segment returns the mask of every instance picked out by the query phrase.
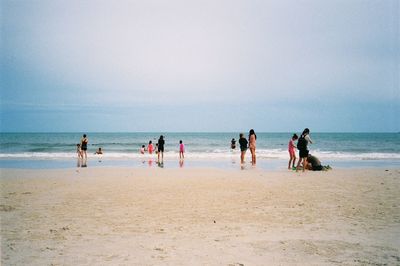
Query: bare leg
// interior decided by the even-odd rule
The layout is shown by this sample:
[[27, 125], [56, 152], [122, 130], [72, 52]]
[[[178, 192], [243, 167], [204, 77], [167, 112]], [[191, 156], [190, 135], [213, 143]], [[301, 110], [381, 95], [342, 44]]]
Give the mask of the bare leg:
[[300, 157], [296, 168], [296, 172], [298, 172], [298, 170], [303, 158]]
[[256, 165], [256, 156], [255, 149], [252, 149], [252, 161], [253, 165]]
[[307, 158], [304, 158], [303, 163], [303, 171], [304, 173], [307, 166]]

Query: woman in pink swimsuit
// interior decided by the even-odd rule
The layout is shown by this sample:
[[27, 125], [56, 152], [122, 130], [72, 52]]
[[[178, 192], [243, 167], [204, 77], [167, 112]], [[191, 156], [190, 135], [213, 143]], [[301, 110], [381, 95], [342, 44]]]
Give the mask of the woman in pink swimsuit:
[[[289, 163], [288, 164], [288, 168], [289, 170], [292, 169], [294, 170], [295, 168], [296, 157], [295, 153], [295, 149], [296, 147], [294, 143], [298, 138], [297, 134], [294, 134], [288, 144], [288, 150], [290, 157]], [[292, 163], [292, 167], [291, 165]]]
[[252, 128], [249, 132], [249, 148], [251, 153], [252, 159], [252, 165], [256, 165], [256, 156], [255, 152], [256, 148], [256, 141], [257, 137], [253, 129]]

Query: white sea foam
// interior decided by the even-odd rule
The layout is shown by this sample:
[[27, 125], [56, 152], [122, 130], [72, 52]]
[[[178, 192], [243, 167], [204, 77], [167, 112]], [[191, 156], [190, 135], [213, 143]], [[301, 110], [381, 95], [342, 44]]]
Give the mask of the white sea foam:
[[[322, 151], [316, 150], [309, 152], [312, 154], [323, 160], [400, 160], [400, 153], [356, 153], [344, 152]], [[30, 160], [74, 159], [78, 157], [75, 152], [66, 153], [56, 152], [23, 152], [21, 153], [0, 153], [0, 159], [24, 159]], [[218, 149], [208, 152], [192, 152], [188, 151], [184, 154], [186, 158], [203, 160], [224, 159], [228, 159], [240, 156], [240, 151], [235, 151], [219, 150]], [[109, 152], [102, 155], [102, 159], [118, 160], [141, 159], [157, 158], [157, 154], [145, 154], [122, 152]], [[288, 153], [286, 150], [278, 149], [258, 149], [256, 153], [259, 159], [284, 160], [288, 160]], [[179, 158], [179, 153], [175, 151], [169, 151], [164, 153], [164, 159], [172, 159]], [[97, 158], [98, 156], [91, 153], [88, 154], [88, 158]], [[250, 156], [250, 151], [247, 151], [246, 156]]]

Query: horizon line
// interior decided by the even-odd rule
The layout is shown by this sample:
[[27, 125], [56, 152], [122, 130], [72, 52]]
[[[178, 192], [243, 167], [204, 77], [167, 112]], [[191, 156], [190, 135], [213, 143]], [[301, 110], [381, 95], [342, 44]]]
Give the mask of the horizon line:
[[[160, 133], [166, 134], [173, 133], [171, 134], [180, 133], [186, 134], [189, 133], [242, 133], [247, 131], [1, 131], [0, 134], [22, 134], [26, 133], [27, 134], [31, 133], [42, 134], [47, 134], [51, 133], [56, 134], [71, 133], [88, 134], [95, 133], [93, 134], [112, 133]], [[387, 133], [400, 134], [400, 131], [311, 131], [311, 134], [316, 133], [357, 133], [361, 134], [376, 133]], [[295, 133], [303, 131], [301, 130], [299, 131], [256, 131], [256, 133]]]

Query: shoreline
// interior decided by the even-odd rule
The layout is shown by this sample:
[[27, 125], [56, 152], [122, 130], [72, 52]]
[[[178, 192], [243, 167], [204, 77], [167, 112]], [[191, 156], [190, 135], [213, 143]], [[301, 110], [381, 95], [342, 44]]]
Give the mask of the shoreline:
[[400, 169], [343, 169], [324, 172], [312, 172], [266, 171], [258, 169], [251, 171], [233, 171], [218, 169], [168, 169], [96, 168], [84, 168], [77, 172], [73, 169], [53, 169], [41, 170], [19, 169], [1, 169], [1, 233], [2, 265], [44, 265], [48, 264], [87, 265], [117, 264], [122, 265], [225, 265], [306, 264], [311, 265], [398, 264], [400, 260]]
[[[68, 159], [66, 160], [60, 159], [0, 159], [0, 169], [72, 169], [77, 168], [77, 159]], [[241, 169], [240, 158], [233, 157], [229, 159], [194, 159], [189, 157], [183, 160], [183, 164], [179, 159], [172, 159], [168, 158], [164, 160], [163, 167], [175, 169], [180, 168], [196, 168], [235, 169]], [[146, 157], [141, 159], [116, 159], [102, 158], [100, 161], [99, 158], [89, 157], [87, 163], [88, 168], [99, 168], [108, 167], [117, 168], [124, 167], [138, 169], [142, 169], [158, 167], [157, 158], [150, 158]], [[335, 169], [361, 169], [366, 168], [370, 169], [379, 168], [400, 168], [400, 160], [389, 160], [378, 159], [374, 160], [323, 160], [322, 165], [329, 165]], [[286, 170], [288, 161], [280, 159], [258, 159], [256, 168], [269, 171], [282, 170]], [[245, 168], [253, 168], [248, 159], [245, 164]]]
[[[56, 157], [43, 159], [37, 158], [0, 158], [0, 168], [21, 169], [70, 169], [77, 168], [78, 162], [77, 158], [71, 158], [61, 159]], [[162, 167], [175, 169], [178, 168], [204, 168], [227, 169], [241, 169], [239, 153], [227, 158], [195, 158], [188, 156], [183, 160], [169, 157], [165, 158]], [[106, 156], [99, 157], [92, 155], [88, 156], [87, 166], [96, 168], [101, 167], [125, 167], [137, 169], [158, 167], [157, 156], [148, 156], [147, 154], [140, 158], [110, 158]], [[380, 158], [372, 159], [330, 159], [320, 158], [322, 165], [328, 165], [335, 169], [390, 168], [400, 168], [400, 159], [384, 159]], [[286, 170], [289, 158], [285, 159], [279, 158], [262, 158], [257, 158], [257, 168], [265, 170]], [[252, 168], [251, 163], [251, 158], [247, 156], [244, 164], [245, 168]]]

